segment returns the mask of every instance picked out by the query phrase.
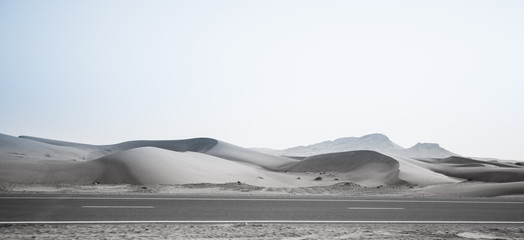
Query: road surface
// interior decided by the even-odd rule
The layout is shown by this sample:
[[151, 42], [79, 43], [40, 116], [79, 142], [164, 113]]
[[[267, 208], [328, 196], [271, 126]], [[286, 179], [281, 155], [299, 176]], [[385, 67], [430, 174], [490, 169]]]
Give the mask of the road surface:
[[339, 223], [375, 222], [380, 223], [501, 223], [524, 224], [524, 202], [510, 199], [397, 199], [386, 198], [352, 199], [271, 198], [244, 198], [155, 196], [133, 195], [26, 195], [8, 195], [0, 195], [0, 224], [13, 223], [148, 223], [207, 223], [240, 222]]

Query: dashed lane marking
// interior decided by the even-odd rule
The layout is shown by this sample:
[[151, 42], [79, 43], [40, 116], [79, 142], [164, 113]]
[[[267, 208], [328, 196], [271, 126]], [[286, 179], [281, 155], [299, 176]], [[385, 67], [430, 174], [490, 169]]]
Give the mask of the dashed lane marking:
[[82, 206], [82, 208], [97, 208], [112, 209], [110, 208], [117, 209], [149, 209], [156, 208], [153, 206]]
[[350, 207], [347, 209], [352, 210], [403, 210], [406, 208], [381, 208], [365, 207]]

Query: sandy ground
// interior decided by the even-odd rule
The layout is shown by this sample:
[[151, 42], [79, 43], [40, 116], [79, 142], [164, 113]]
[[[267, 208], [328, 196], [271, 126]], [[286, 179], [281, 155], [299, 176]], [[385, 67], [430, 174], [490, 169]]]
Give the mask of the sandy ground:
[[53, 193], [76, 194], [148, 194], [171, 195], [198, 195], [221, 196], [286, 196], [290, 197], [297, 196], [305, 196], [328, 197], [334, 196], [345, 197], [371, 196], [392, 197], [429, 197], [425, 190], [425, 187], [418, 187], [410, 185], [367, 187], [351, 183], [341, 182], [333, 185], [325, 186], [297, 187], [265, 187], [255, 186], [243, 183], [232, 182], [221, 184], [202, 183], [196, 184], [168, 185], [134, 185], [126, 184], [108, 185], [104, 184], [98, 185], [74, 185], [62, 184], [58, 185], [46, 184], [29, 184], [7, 183], [0, 183], [0, 193], [6, 194], [25, 193]]
[[438, 225], [416, 224], [217, 224], [208, 225], [204, 224], [197, 225], [191, 224], [135, 224], [105, 225], [87, 224], [83, 225], [72, 224], [68, 225], [0, 225], [0, 239], [51, 239], [55, 240], [64, 239], [190, 239], [287, 239], [291, 240], [308, 239], [524, 239], [524, 225]]
[[[121, 185], [126, 184], [160, 186], [145, 189], [155, 193], [178, 193], [182, 191], [193, 192], [194, 188], [176, 186], [200, 183], [215, 183], [208, 188], [216, 189], [217, 184], [239, 181], [246, 184], [262, 187], [256, 189], [244, 190], [261, 194], [275, 193], [308, 194], [345, 194], [349, 193], [362, 194], [369, 194], [370, 189], [380, 188], [379, 194], [389, 194], [391, 189], [402, 194], [483, 197], [519, 195], [524, 194], [524, 170], [522, 166], [455, 157], [443, 159], [417, 159], [406, 157], [384, 155], [378, 152], [365, 150], [324, 154], [310, 157], [300, 160], [270, 155], [254, 151], [216, 140], [204, 138], [180, 140], [154, 141], [132, 141], [111, 145], [99, 146], [32, 138], [19, 138], [0, 134], [0, 182], [16, 183], [63, 184], [89, 185], [96, 183]], [[462, 184], [463, 181], [482, 181], [486, 184], [474, 183]], [[349, 182], [354, 184], [339, 186], [344, 182]], [[115, 189], [105, 189], [98, 187], [102, 191], [111, 191]], [[405, 187], [420, 186], [412, 190]], [[68, 191], [65, 187], [58, 191]], [[363, 187], [356, 188], [354, 183]], [[160, 184], [172, 184], [167, 187]], [[81, 191], [89, 191], [86, 187]]]
[[[0, 194], [38, 193], [91, 194], [137, 194], [227, 196], [311, 196], [317, 198], [328, 197], [405, 197], [410, 198], [455, 197], [512, 197], [524, 200], [524, 167], [454, 158], [423, 161], [407, 157], [384, 156], [378, 153], [366, 151], [336, 153], [311, 157], [301, 161], [261, 153], [212, 139], [196, 139], [165, 141], [133, 141], [112, 145], [98, 146], [31, 138], [18, 138], [0, 134]], [[218, 225], [133, 224], [129, 225], [8, 225], [0, 226], [0, 239], [237, 239], [524, 239], [524, 226], [466, 225], [375, 225], [353, 224], [340, 225], [282, 224], [224, 224]]]
[[507, 191], [503, 188], [524, 189], [524, 182], [512, 183], [498, 183], [466, 182], [428, 186], [404, 185], [368, 187], [346, 182], [339, 182], [332, 185], [322, 186], [296, 187], [264, 187], [234, 182], [221, 184], [203, 183], [194, 184], [146, 185], [116, 184], [85, 185], [55, 184], [25, 184], [0, 182], [0, 193], [4, 194], [37, 193], [90, 194], [138, 194], [181, 195], [224, 196], [272, 196], [291, 197], [295, 196], [331, 197], [388, 197], [395, 198], [400, 197], [414, 198], [469, 197], [491, 197], [520, 199], [524, 202], [524, 194], [505, 195], [501, 196], [494, 190]]

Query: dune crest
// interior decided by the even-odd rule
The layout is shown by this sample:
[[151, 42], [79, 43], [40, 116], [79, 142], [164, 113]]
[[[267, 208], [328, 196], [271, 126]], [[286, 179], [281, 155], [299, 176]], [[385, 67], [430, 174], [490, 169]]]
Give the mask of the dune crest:
[[[344, 138], [299, 148], [292, 150], [299, 152], [330, 152], [306, 157], [284, 157], [267, 153], [262, 153], [210, 138], [197, 138], [181, 140], [149, 140], [131, 141], [110, 145], [94, 145], [75, 143], [32, 137], [16, 137], [0, 134], [0, 182], [67, 184], [89, 184], [96, 183], [119, 184], [176, 184], [240, 182], [263, 187], [300, 187], [332, 185], [343, 182], [350, 182], [365, 186], [373, 186], [407, 184], [425, 186], [437, 194], [446, 188], [433, 186], [438, 185], [453, 186], [458, 195], [463, 187], [466, 194], [482, 196], [521, 194], [518, 189], [524, 182], [524, 167], [517, 164], [466, 158], [457, 156], [435, 144], [419, 144], [409, 149], [404, 149], [390, 141], [386, 136], [379, 134], [368, 135], [360, 138]], [[479, 181], [476, 185], [465, 185], [460, 182]], [[357, 148], [350, 151], [331, 152], [348, 148]], [[501, 186], [500, 190], [495, 191], [496, 186]], [[445, 156], [437, 159], [431, 156]]]
[[32, 159], [36, 161], [41, 160], [53, 160], [74, 161], [72, 160], [80, 161], [84, 160], [88, 152], [84, 150], [75, 147], [67, 146], [54, 145], [30, 139], [13, 137], [8, 135], [0, 134], [0, 160]]
[[428, 163], [427, 168], [435, 172], [449, 176], [464, 179], [470, 181], [497, 182], [515, 182], [524, 181], [524, 168], [517, 165], [511, 165], [503, 163], [487, 162], [472, 159], [457, 157], [450, 157], [443, 159], [422, 159], [418, 161]]
[[106, 166], [104, 172], [98, 180], [102, 183], [120, 183], [143, 184], [176, 184], [199, 183], [204, 179], [210, 183], [216, 183], [231, 182], [241, 180], [247, 175], [254, 175], [253, 178], [256, 178], [259, 172], [254, 166], [250, 166], [192, 151], [182, 152], [172, 151], [164, 149], [152, 147], [140, 147], [124, 151], [92, 161]]
[[266, 154], [243, 148], [227, 143], [221, 141], [217, 141], [219, 142], [212, 148], [205, 152], [207, 154], [218, 157], [234, 161], [248, 163], [263, 167], [267, 169], [274, 170], [281, 170], [285, 169], [289, 165], [298, 162], [298, 161], [294, 159]]
[[344, 173], [345, 179], [342, 180], [351, 180], [352, 182], [361, 183], [365, 185], [372, 183], [371, 185], [393, 185], [402, 183], [406, 183], [399, 178], [399, 163], [395, 159], [377, 152], [365, 150], [355, 151], [336, 153], [318, 155], [306, 158], [286, 169], [291, 172], [317, 172], [319, 171]]

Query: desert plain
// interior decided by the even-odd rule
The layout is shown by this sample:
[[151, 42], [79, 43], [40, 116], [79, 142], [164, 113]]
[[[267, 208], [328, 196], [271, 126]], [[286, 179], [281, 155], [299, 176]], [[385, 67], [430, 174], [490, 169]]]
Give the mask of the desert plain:
[[[445, 149], [436, 144], [420, 143], [410, 148], [404, 148], [394, 143], [382, 134], [372, 134], [356, 138], [345, 138], [281, 150], [245, 148], [211, 138], [199, 138], [180, 140], [132, 141], [109, 145], [91, 145], [24, 136], [18, 137], [0, 134], [0, 190], [3, 195], [18, 194], [113, 194], [117, 195], [138, 194], [209, 196], [292, 197], [338, 198], [371, 197], [406, 198], [498, 198], [521, 202], [524, 197], [524, 169], [521, 162], [460, 156]], [[86, 224], [80, 225], [32, 224], [5, 224], [0, 227], [0, 236], [10, 239], [181, 239], [402, 239], [524, 239], [524, 227], [520, 225], [454, 225], [378, 224], [265, 224], [148, 224], [108, 225]]]

